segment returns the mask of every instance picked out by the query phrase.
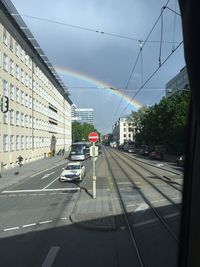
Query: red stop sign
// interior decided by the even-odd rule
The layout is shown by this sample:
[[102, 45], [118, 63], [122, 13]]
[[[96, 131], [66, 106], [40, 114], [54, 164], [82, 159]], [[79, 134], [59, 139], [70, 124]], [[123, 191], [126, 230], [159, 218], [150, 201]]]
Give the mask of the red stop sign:
[[92, 142], [97, 142], [99, 138], [98, 134], [95, 132], [91, 132], [88, 136], [89, 141]]

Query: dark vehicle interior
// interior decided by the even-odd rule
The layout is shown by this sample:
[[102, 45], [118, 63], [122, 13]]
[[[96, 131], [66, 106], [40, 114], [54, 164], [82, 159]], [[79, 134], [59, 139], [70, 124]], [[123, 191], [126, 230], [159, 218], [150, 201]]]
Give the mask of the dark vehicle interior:
[[181, 224], [181, 233], [179, 263], [180, 267], [200, 266], [199, 248], [200, 240], [200, 232], [199, 228], [200, 222], [200, 212], [199, 208], [200, 198], [199, 190], [200, 186], [200, 167], [199, 169], [200, 161], [200, 107], [199, 103], [200, 95], [199, 87], [200, 81], [200, 76], [198, 72], [199, 60], [199, 41], [197, 28], [199, 15], [199, 10], [197, 6], [197, 1], [193, 0], [179, 0], [180, 10], [181, 10], [185, 58], [191, 89], [191, 98], [189, 114], [188, 129], [188, 133], [186, 155], [184, 178], [183, 203], [182, 219]]

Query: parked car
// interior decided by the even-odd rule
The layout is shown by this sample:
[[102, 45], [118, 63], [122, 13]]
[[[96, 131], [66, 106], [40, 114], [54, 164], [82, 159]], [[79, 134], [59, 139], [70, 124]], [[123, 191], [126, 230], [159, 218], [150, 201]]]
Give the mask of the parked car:
[[152, 159], [163, 160], [164, 156], [164, 154], [162, 152], [158, 151], [153, 151], [149, 153], [149, 157]]
[[143, 146], [140, 148], [138, 153], [141, 155], [144, 155], [145, 156], [149, 154], [149, 149], [150, 151], [149, 146], [145, 145], [141, 145]]
[[63, 170], [59, 179], [60, 182], [71, 181], [78, 181], [82, 180], [85, 175], [85, 167], [82, 163], [78, 162], [71, 162], [67, 164], [67, 165]]
[[179, 156], [176, 160], [177, 166], [179, 166], [183, 167], [185, 162], [185, 155], [183, 155]]

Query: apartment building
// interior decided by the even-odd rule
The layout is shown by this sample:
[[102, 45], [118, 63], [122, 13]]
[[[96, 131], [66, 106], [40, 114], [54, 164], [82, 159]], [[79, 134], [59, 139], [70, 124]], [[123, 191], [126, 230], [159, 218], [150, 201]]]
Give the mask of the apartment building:
[[68, 150], [71, 143], [71, 107], [72, 103], [69, 97], [68, 92], [46, 56], [11, 2], [7, 0], [5, 1], [0, 1], [0, 96], [7, 96], [9, 99], [9, 111], [5, 113], [0, 112], [0, 159], [1, 167], [8, 168], [16, 165], [17, 158], [20, 154], [26, 162], [38, 159], [48, 155], [51, 145], [52, 136], [55, 136], [56, 144], [56, 152], [60, 149]]
[[128, 142], [129, 141], [134, 141], [135, 131], [134, 123], [129, 121], [126, 116], [121, 118], [119, 118], [117, 122], [114, 124], [113, 129], [113, 142], [114, 142], [118, 145], [120, 145]]

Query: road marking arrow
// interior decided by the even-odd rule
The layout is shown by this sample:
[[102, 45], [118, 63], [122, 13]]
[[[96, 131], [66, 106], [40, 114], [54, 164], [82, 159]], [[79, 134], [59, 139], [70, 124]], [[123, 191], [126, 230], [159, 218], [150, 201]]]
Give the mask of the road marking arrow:
[[44, 175], [41, 179], [41, 180], [46, 178], [56, 172], [50, 172], [52, 173], [48, 173]]

